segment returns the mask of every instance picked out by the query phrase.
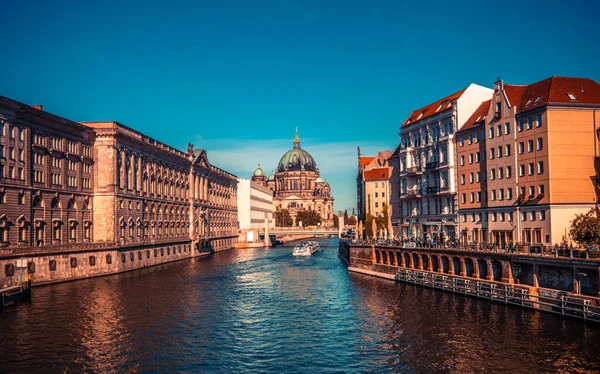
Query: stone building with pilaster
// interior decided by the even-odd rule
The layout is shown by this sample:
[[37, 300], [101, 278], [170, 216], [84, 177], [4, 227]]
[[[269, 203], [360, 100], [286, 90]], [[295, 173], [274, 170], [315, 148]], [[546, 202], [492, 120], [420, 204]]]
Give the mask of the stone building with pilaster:
[[[92, 122], [78, 123], [43, 111], [41, 106], [32, 107], [0, 96], [0, 285], [14, 284], [19, 275], [29, 275], [35, 285], [116, 273], [233, 248], [238, 236], [237, 203], [237, 177], [210, 164], [205, 151], [189, 146], [185, 153], [117, 122]], [[18, 268], [18, 259], [27, 264], [26, 268]]]

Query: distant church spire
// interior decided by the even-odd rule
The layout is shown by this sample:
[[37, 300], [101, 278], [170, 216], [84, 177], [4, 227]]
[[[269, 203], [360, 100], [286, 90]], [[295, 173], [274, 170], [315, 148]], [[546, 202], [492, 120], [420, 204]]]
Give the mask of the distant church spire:
[[296, 127], [296, 133], [294, 141], [294, 148], [300, 148], [300, 142], [298, 134], [298, 127]]

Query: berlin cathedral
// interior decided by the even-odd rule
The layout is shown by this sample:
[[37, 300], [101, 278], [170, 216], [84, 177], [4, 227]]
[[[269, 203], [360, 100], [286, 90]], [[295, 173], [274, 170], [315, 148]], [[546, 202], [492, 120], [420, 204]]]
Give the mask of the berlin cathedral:
[[314, 210], [321, 216], [321, 227], [334, 227], [333, 199], [330, 186], [320, 175], [318, 167], [313, 157], [306, 151], [301, 148], [297, 132], [293, 148], [288, 151], [281, 157], [275, 173], [267, 177], [260, 166], [253, 173], [252, 181], [259, 183], [273, 191], [274, 196], [273, 203], [275, 212], [287, 209], [294, 221], [294, 225], [298, 225], [295, 218], [299, 210]]

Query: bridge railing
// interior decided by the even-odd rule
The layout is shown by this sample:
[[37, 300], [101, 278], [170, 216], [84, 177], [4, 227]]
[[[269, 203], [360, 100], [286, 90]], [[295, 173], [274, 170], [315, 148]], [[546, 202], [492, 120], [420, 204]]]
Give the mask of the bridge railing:
[[549, 245], [521, 243], [512, 244], [486, 243], [467, 243], [466, 245], [461, 243], [443, 244], [418, 241], [413, 241], [401, 242], [393, 240], [369, 240], [365, 241], [355, 240], [350, 243], [357, 245], [381, 245], [406, 249], [423, 249], [446, 250], [455, 250], [468, 252], [489, 253], [501, 253], [542, 257], [568, 258], [577, 259], [589, 259], [600, 260], [600, 250], [595, 248], [588, 248], [578, 247], [571, 245]]

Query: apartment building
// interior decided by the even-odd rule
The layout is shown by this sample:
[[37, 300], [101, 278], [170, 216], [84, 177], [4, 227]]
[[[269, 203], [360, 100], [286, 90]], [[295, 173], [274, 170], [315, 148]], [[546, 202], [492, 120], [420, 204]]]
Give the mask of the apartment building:
[[491, 102], [490, 100], [482, 103], [479, 107], [456, 134], [458, 190], [458, 196], [460, 236], [461, 243], [476, 242], [487, 242], [487, 207], [488, 199], [487, 192], [485, 123]]
[[[477, 237], [473, 231], [476, 227], [468, 222], [472, 207], [466, 203], [460, 206], [461, 221], [464, 221], [465, 240], [487, 241], [503, 245], [515, 241], [527, 243], [548, 245], [557, 243], [568, 237], [570, 223], [576, 214], [586, 212], [596, 204], [596, 173], [594, 169], [594, 139], [600, 115], [596, 109], [600, 104], [600, 84], [586, 78], [552, 77], [529, 85], [510, 85], [498, 80], [494, 85], [494, 93], [485, 118], [485, 146], [487, 157], [485, 164], [480, 163], [480, 172], [486, 183], [482, 188], [483, 197], [487, 196], [487, 235], [482, 226]], [[459, 175], [469, 178], [469, 165], [459, 165]], [[458, 190], [469, 199], [469, 184], [461, 185]], [[459, 154], [467, 150], [458, 144]]]
[[392, 191], [398, 194], [401, 227], [403, 236], [434, 239], [444, 232], [446, 238], [454, 238], [458, 236], [458, 225], [457, 218], [458, 204], [457, 175], [456, 168], [455, 135], [484, 101], [489, 100], [494, 90], [473, 84], [466, 88], [436, 101], [412, 112], [402, 124], [400, 130], [400, 148], [398, 152], [398, 179], [392, 179]]
[[365, 222], [367, 215], [378, 216], [382, 211], [384, 206], [388, 205], [388, 211], [392, 211], [389, 206], [391, 188], [389, 182], [389, 177], [391, 173], [391, 168], [388, 160], [392, 154], [390, 150], [381, 151], [375, 156], [365, 156], [360, 153], [360, 148], [358, 148], [358, 164], [357, 187], [357, 203], [359, 220]]

